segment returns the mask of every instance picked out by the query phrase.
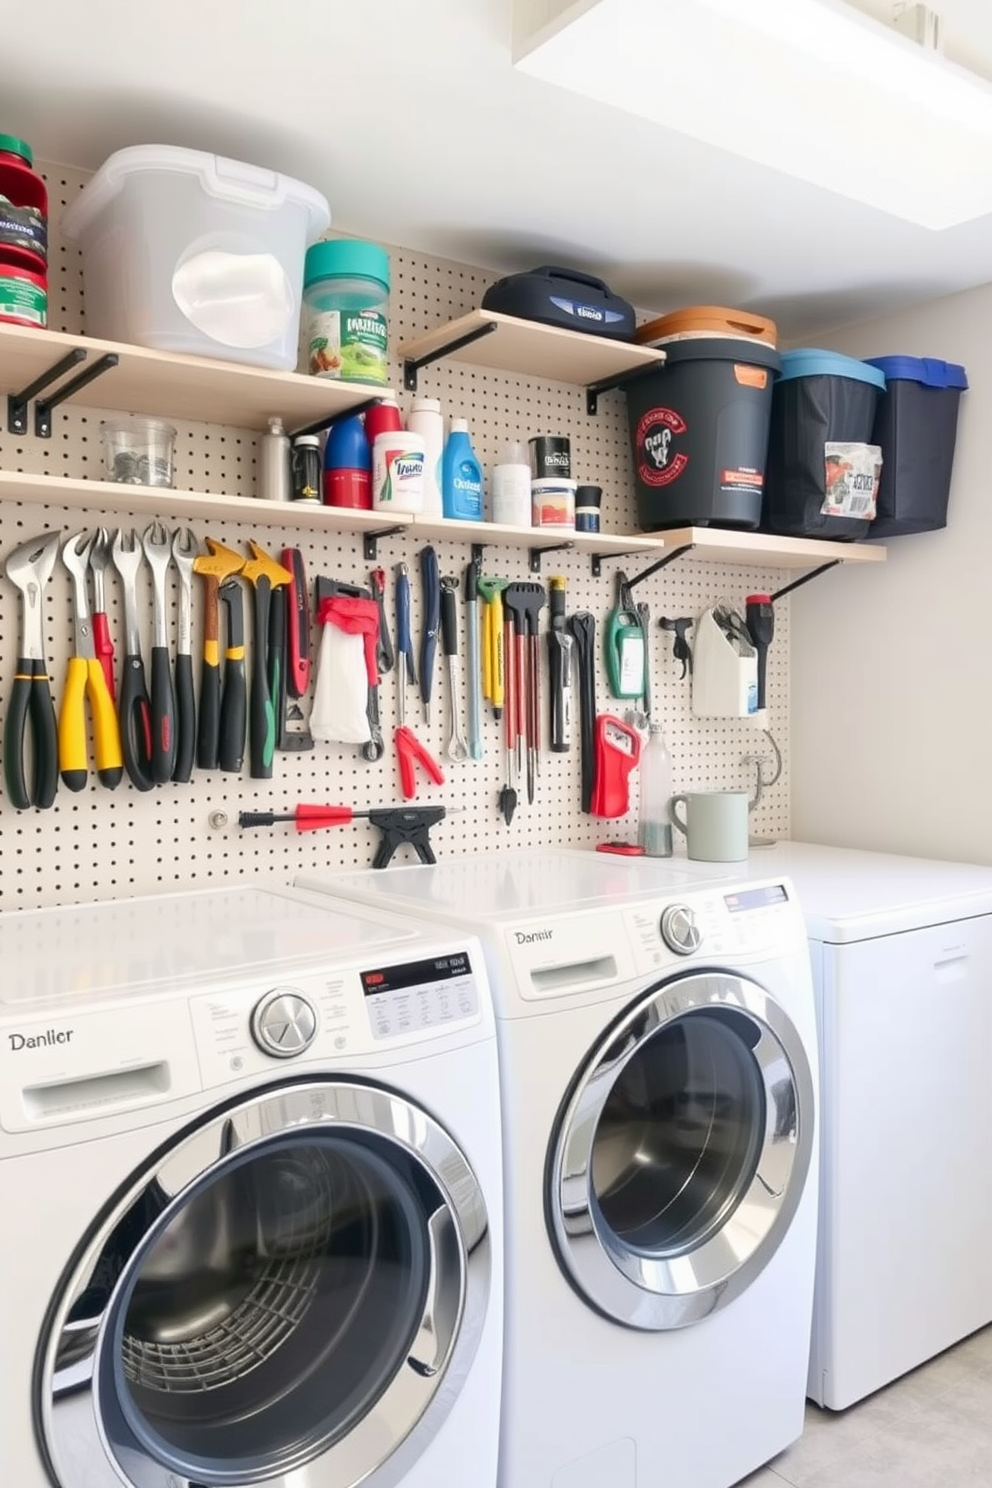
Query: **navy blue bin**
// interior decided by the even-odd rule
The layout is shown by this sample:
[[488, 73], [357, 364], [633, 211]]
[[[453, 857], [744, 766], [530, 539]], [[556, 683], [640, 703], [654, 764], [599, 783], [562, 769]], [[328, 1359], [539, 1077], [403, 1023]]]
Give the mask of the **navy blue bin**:
[[946, 526], [960, 396], [969, 387], [964, 366], [935, 359], [904, 356], [886, 356], [868, 359], [886, 377], [886, 391], [879, 400], [872, 439], [883, 449], [883, 461], [876, 516], [868, 534], [872, 539], [937, 530]]

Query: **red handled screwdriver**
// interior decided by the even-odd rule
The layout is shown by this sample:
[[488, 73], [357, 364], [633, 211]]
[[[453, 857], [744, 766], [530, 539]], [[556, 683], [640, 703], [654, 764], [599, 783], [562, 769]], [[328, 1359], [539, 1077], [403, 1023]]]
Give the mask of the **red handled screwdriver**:
[[774, 610], [771, 596], [767, 594], [751, 594], [746, 598], [746, 625], [757, 654], [757, 704], [759, 712], [766, 707], [766, 679], [768, 650], [774, 635]]

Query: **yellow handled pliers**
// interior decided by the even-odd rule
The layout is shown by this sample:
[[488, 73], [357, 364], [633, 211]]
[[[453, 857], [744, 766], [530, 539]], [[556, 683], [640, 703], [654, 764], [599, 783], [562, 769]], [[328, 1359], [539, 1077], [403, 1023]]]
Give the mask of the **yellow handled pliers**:
[[83, 532], [67, 539], [62, 549], [63, 562], [72, 579], [74, 620], [74, 653], [69, 661], [59, 715], [58, 734], [59, 771], [66, 787], [73, 791], [83, 790], [88, 780], [88, 763], [85, 703], [88, 698], [92, 717], [95, 755], [98, 776], [104, 787], [115, 788], [123, 775], [123, 760], [118, 717], [101, 661], [97, 656], [86, 579], [91, 551], [97, 535]]

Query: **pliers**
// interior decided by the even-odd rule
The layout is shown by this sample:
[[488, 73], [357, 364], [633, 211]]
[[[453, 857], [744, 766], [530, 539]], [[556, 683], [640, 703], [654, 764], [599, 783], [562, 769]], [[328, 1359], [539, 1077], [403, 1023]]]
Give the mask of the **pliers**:
[[132, 528], [126, 538], [122, 529], [117, 529], [112, 548], [112, 561], [121, 581], [124, 608], [125, 652], [122, 670], [118, 713], [124, 763], [130, 780], [138, 791], [150, 791], [155, 784], [151, 772], [151, 708], [140, 641], [137, 601], [137, 575], [145, 558], [137, 532]]
[[63, 781], [69, 790], [80, 791], [86, 786], [88, 775], [85, 699], [89, 700], [92, 715], [97, 772], [102, 785], [112, 789], [119, 784], [123, 774], [121, 739], [116, 712], [100, 660], [97, 656], [88, 599], [86, 577], [90, 554], [95, 538], [83, 532], [67, 539], [62, 550], [63, 561], [72, 579], [74, 615], [74, 653], [69, 659], [58, 724], [58, 745], [59, 767]]
[[[58, 782], [56, 720], [44, 650], [43, 592], [52, 574], [58, 553], [59, 535], [55, 532], [30, 539], [10, 552], [5, 561], [6, 576], [21, 592], [21, 639], [12, 691], [8, 700], [3, 736], [3, 763], [6, 791], [14, 807], [21, 811], [32, 805], [43, 810], [53, 804]], [[25, 737], [29, 718], [33, 744], [33, 770], [30, 788], [24, 770]]]

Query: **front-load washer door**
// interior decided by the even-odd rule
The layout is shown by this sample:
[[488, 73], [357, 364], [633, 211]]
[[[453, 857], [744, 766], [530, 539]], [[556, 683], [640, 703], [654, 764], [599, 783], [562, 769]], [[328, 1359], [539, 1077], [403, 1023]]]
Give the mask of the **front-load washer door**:
[[36, 1364], [40, 1438], [60, 1488], [216, 1488], [260, 1484], [272, 1488], [390, 1488], [405, 1477], [448, 1413], [479, 1343], [490, 1290], [490, 1248], [484, 1197], [463, 1153], [427, 1112], [385, 1089], [346, 1081], [310, 1080], [280, 1085], [224, 1110], [180, 1135], [97, 1222], [67, 1274]]
[[766, 1265], [787, 1231], [805, 1184], [814, 1142], [813, 1082], [806, 1052], [793, 1022], [765, 989], [744, 977], [716, 972], [688, 974], [649, 990], [633, 1004], [591, 1052], [563, 1105], [549, 1151], [546, 1203], [550, 1233], [562, 1267], [576, 1290], [605, 1316], [631, 1327], [659, 1330], [686, 1326], [714, 1313], [740, 1295]]

